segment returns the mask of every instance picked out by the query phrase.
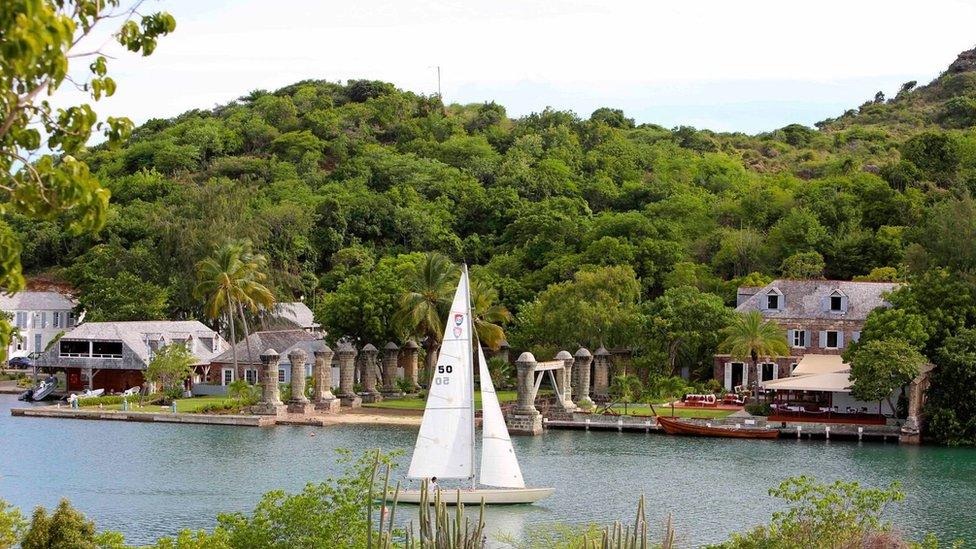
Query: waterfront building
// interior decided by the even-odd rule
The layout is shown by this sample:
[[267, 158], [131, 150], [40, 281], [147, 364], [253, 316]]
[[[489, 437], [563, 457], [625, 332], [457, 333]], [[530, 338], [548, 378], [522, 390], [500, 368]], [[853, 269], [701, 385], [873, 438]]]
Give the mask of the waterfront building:
[[39, 365], [50, 370], [63, 370], [66, 374], [68, 390], [104, 389], [108, 392], [119, 391], [142, 385], [144, 381], [144, 373], [157, 350], [166, 345], [184, 344], [197, 360], [195, 367], [207, 366], [213, 358], [228, 348], [227, 343], [219, 334], [200, 322], [195, 321], [156, 321], [90, 322], [79, 325], [68, 332], [50, 349], [43, 354]]
[[[199, 368], [204, 383], [211, 385], [226, 386], [241, 378], [251, 384], [257, 384], [262, 382], [261, 354], [270, 349], [274, 350], [282, 357], [286, 357], [295, 349], [302, 349], [309, 358], [306, 363], [306, 376], [312, 376], [314, 351], [324, 349], [325, 343], [318, 334], [301, 329], [260, 331], [255, 332], [213, 358], [208, 365]], [[286, 359], [281, 361], [278, 372], [278, 383], [291, 383], [291, 369]], [[337, 367], [332, 379], [339, 380]], [[236, 352], [237, 368], [234, 367], [234, 356]]]
[[[785, 330], [791, 356], [776, 358], [760, 358], [759, 385], [793, 375], [804, 357], [809, 357], [808, 363], [819, 362], [846, 371], [846, 365], [831, 358], [840, 355], [850, 343], [858, 340], [868, 314], [876, 308], [888, 306], [884, 296], [898, 287], [898, 283], [836, 281], [830, 280], [774, 280], [764, 287], [744, 287], [738, 289], [736, 311], [740, 313], [759, 311], [765, 318], [775, 322]], [[714, 360], [714, 375], [726, 390], [751, 386], [757, 374], [750, 364], [733, 358], [726, 354], [717, 354]]]
[[13, 340], [7, 350], [8, 358], [26, 356], [32, 353], [42, 353], [55, 337], [60, 334], [75, 327], [80, 320], [74, 311], [78, 303], [69, 295], [56, 291], [21, 291], [9, 295], [0, 293], [0, 311], [9, 315], [11, 324], [18, 329], [19, 333]]

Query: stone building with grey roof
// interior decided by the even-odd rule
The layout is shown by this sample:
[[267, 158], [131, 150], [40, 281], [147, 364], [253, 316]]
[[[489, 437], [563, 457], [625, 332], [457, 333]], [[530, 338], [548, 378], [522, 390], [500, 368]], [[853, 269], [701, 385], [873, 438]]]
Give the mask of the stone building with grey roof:
[[[325, 348], [325, 344], [319, 334], [301, 329], [260, 331], [252, 333], [246, 338], [213, 358], [208, 365], [200, 368], [206, 383], [225, 386], [239, 379], [243, 379], [252, 384], [263, 383], [260, 355], [265, 351], [271, 349], [277, 352], [282, 358], [279, 368], [279, 383], [291, 383], [290, 367], [286, 358], [292, 350], [299, 349], [304, 350], [308, 358], [306, 365], [306, 375], [310, 376], [312, 371], [314, 351]], [[234, 357], [235, 352], [237, 364], [236, 369]]]
[[74, 310], [78, 303], [74, 298], [67, 294], [56, 291], [34, 291], [28, 290], [9, 294], [0, 294], [0, 311], [10, 315], [11, 324], [18, 329], [18, 334], [7, 349], [8, 357], [27, 356], [32, 353], [41, 353], [61, 333], [74, 327], [80, 320]]
[[108, 392], [119, 391], [142, 385], [144, 381], [143, 374], [157, 351], [164, 346], [174, 344], [185, 344], [196, 359], [196, 366], [207, 365], [217, 355], [227, 349], [227, 343], [219, 334], [200, 322], [194, 321], [154, 321], [90, 322], [79, 325], [68, 332], [50, 349], [43, 354], [39, 365], [50, 370], [62, 370], [66, 373], [68, 391], [79, 391], [87, 388], [104, 389]]
[[[858, 339], [868, 314], [876, 308], [890, 306], [885, 300], [886, 294], [898, 288], [898, 283], [837, 281], [833, 280], [784, 280], [774, 281], [763, 287], [740, 288], [737, 293], [737, 312], [759, 311], [765, 318], [775, 321], [785, 330], [791, 351], [790, 356], [777, 359], [761, 359], [760, 383], [790, 376], [802, 357], [807, 354], [838, 355], [852, 342]], [[714, 376], [727, 390], [752, 384], [757, 374], [744, 363], [726, 355], [715, 355]]]

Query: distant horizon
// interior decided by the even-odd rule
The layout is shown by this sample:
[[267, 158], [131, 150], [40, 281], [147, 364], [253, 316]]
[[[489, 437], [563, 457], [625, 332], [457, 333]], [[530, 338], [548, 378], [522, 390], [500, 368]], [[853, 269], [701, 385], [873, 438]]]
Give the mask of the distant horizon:
[[[564, 0], [557, 4], [515, 0], [474, 0], [461, 4], [444, 0], [364, 0], [355, 3], [290, 0], [270, 11], [258, 0], [216, 0], [202, 4], [193, 0], [154, 1], [151, 7], [172, 12], [178, 27], [148, 59], [129, 55], [115, 47], [109, 66], [118, 84], [118, 93], [97, 106], [101, 116], [130, 116], [138, 125], [151, 118], [169, 118], [192, 109], [212, 109], [258, 89], [274, 90], [302, 80], [344, 81], [361, 78], [390, 82], [402, 89], [425, 95], [437, 93], [437, 66], [442, 66], [442, 94], [447, 104], [495, 101], [514, 119], [550, 107], [587, 117], [598, 107], [618, 108], [637, 122], [754, 134], [798, 123], [809, 126], [870, 101], [879, 90], [892, 97], [905, 81], [930, 82], [962, 52], [976, 46], [969, 22], [976, 20], [976, 0], [942, 0], [921, 10], [909, 0], [846, 2], [827, 0], [812, 9], [765, 0], [755, 0], [745, 7], [712, 0], [649, 4], [635, 0], [621, 0], [610, 5], [592, 0]], [[81, 101], [81, 95], [65, 86], [57, 93], [57, 102]], [[73, 71], [82, 71], [85, 63], [74, 63]]]

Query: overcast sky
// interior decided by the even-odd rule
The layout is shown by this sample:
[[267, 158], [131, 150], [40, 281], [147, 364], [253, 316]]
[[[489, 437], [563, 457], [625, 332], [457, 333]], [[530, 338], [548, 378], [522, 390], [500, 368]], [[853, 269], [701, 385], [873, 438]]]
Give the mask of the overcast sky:
[[696, 0], [664, 1], [562, 0], [545, 2], [505, 0], [453, 2], [438, 0], [148, 0], [145, 10], [165, 9], [177, 17], [177, 32], [161, 40], [155, 55], [145, 59], [123, 54], [109, 65], [119, 86], [118, 94], [99, 108], [99, 114], [126, 114], [138, 123], [153, 117], [170, 117], [191, 108], [210, 108], [260, 88], [272, 90], [302, 79], [381, 79], [422, 94], [437, 92], [436, 66], [441, 66], [444, 101], [468, 103], [496, 100], [514, 117], [549, 107], [572, 110], [585, 117], [600, 106], [618, 107], [640, 122], [753, 132], [777, 128], [795, 122], [810, 124], [861, 104], [880, 90], [891, 96], [905, 80], [929, 81], [962, 51], [976, 46], [976, 0], [934, 1], [760, 1]]

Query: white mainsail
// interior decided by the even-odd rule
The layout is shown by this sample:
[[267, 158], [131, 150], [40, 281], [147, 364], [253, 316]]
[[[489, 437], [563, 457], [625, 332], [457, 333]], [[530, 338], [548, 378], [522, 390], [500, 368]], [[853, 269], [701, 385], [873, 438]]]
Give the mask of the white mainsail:
[[524, 488], [525, 486], [519, 464], [506, 426], [497, 395], [492, 382], [483, 351], [479, 345], [478, 356], [483, 418], [482, 427], [482, 449], [480, 471], [480, 482], [485, 485], [504, 488]]
[[429, 383], [429, 393], [419, 433], [408, 472], [409, 478], [474, 478], [473, 368], [468, 278], [466, 269], [460, 279], [448, 317], [437, 363]]

